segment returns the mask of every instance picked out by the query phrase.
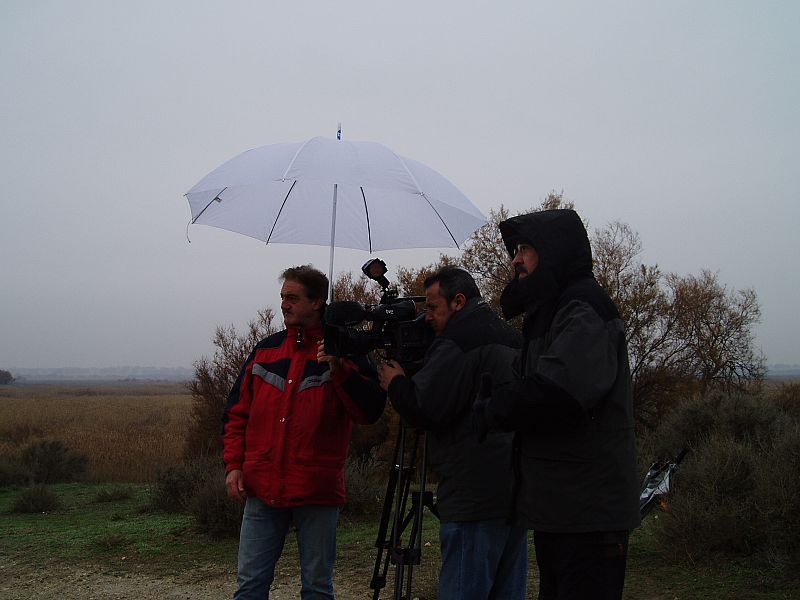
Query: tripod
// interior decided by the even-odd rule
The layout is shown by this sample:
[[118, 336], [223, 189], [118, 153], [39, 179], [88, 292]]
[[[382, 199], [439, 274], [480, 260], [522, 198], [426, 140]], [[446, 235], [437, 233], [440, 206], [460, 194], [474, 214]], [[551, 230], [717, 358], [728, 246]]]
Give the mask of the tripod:
[[[376, 542], [377, 553], [370, 588], [374, 590], [372, 600], [379, 600], [381, 591], [386, 586], [389, 563], [395, 564], [394, 600], [411, 600], [412, 579], [414, 565], [419, 565], [421, 560], [421, 538], [423, 511], [426, 505], [433, 515], [438, 516], [433, 500], [433, 492], [425, 490], [427, 474], [425, 432], [419, 429], [409, 429], [401, 420], [395, 446], [393, 459]], [[410, 488], [419, 465], [419, 475], [416, 491]], [[403, 536], [409, 524], [412, 525], [407, 541], [403, 545]], [[408, 507], [409, 496], [411, 503]]]

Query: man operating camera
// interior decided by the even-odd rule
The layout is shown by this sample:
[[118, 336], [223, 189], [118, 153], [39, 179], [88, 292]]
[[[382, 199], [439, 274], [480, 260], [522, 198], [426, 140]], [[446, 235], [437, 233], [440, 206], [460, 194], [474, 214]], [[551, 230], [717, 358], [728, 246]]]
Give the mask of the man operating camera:
[[488, 375], [497, 383], [512, 380], [511, 365], [521, 342], [519, 334], [498, 318], [483, 300], [471, 275], [463, 269], [447, 266], [425, 279], [426, 299], [426, 318], [437, 336], [425, 354], [421, 369], [411, 378], [396, 361], [389, 361], [379, 368], [379, 379], [394, 407], [410, 426], [428, 430], [428, 457], [431, 468], [438, 474], [437, 507], [440, 518], [441, 568], [438, 597], [442, 600], [468, 598], [472, 600], [495, 599], [524, 599], [526, 590], [527, 568], [527, 530], [508, 524], [507, 520], [512, 502], [511, 437], [504, 433], [492, 433], [481, 443], [472, 426], [471, 407], [480, 389], [481, 377]]

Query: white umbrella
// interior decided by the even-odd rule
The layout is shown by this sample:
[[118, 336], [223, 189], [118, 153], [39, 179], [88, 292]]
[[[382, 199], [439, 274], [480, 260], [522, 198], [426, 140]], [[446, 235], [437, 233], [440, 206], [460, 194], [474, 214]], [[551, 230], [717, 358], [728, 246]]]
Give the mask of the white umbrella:
[[330, 273], [332, 283], [334, 246], [371, 251], [384, 249], [457, 247], [487, 219], [446, 177], [419, 162], [399, 156], [379, 143], [334, 140], [316, 137], [304, 142], [268, 145], [244, 152], [213, 170], [186, 193], [192, 215], [191, 223], [210, 225], [250, 236], [268, 243], [330, 245]]

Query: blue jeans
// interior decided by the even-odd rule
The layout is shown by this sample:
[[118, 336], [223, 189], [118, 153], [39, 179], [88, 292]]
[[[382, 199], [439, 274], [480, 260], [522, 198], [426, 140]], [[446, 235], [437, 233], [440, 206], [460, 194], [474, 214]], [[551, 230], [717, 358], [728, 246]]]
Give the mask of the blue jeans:
[[269, 589], [274, 579], [275, 567], [284, 547], [285, 538], [291, 522], [296, 525], [301, 572], [301, 586], [300, 598], [304, 600], [334, 600], [334, 592], [332, 579], [336, 549], [336, 530], [339, 513], [339, 506], [306, 506], [287, 508], [271, 508], [258, 498], [247, 497], [240, 535], [238, 562], [237, 590], [234, 595], [234, 600], [262, 600], [269, 598]]
[[442, 563], [439, 586], [439, 600], [524, 600], [527, 586], [527, 530], [507, 525], [503, 519], [468, 522], [448, 522], [440, 524], [440, 536]]

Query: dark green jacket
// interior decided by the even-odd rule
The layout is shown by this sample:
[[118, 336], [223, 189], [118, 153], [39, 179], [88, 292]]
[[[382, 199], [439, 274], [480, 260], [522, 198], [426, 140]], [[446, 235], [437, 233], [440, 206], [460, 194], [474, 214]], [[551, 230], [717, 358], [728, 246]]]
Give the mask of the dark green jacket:
[[389, 388], [389, 397], [393, 405], [410, 424], [427, 430], [428, 463], [438, 476], [437, 507], [442, 522], [507, 518], [511, 512], [513, 479], [511, 455], [512, 433], [494, 432], [481, 444], [472, 426], [472, 405], [478, 393], [482, 374], [488, 373], [496, 383], [505, 384], [513, 378], [512, 364], [521, 343], [520, 334], [506, 324], [481, 299], [471, 299], [463, 309], [452, 316], [443, 333], [435, 339], [427, 351], [422, 368], [412, 378], [396, 376]]
[[510, 253], [520, 241], [532, 244], [540, 256], [537, 270], [521, 280], [515, 280], [504, 292], [503, 307], [513, 314], [524, 298], [523, 334], [525, 339], [517, 380], [508, 385], [496, 387], [486, 412], [491, 421], [517, 433], [518, 489], [516, 506], [521, 523], [536, 530], [561, 533], [630, 530], [639, 524], [638, 496], [639, 492], [630, 374], [625, 333], [617, 308], [591, 274], [591, 252], [585, 230], [575, 211], [559, 210], [520, 215], [499, 225]]

